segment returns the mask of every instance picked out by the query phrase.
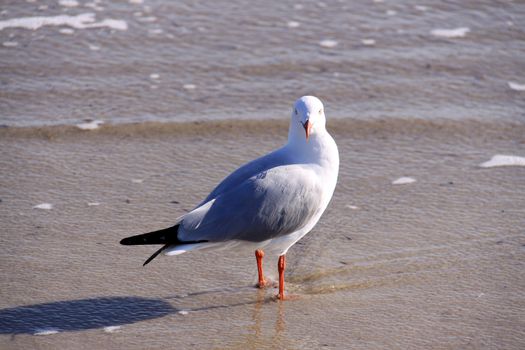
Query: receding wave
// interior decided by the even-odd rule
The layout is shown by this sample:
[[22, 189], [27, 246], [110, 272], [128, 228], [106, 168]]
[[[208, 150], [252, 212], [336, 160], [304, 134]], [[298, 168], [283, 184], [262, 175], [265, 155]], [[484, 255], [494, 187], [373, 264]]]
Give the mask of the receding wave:
[[[53, 138], [65, 136], [81, 136], [104, 135], [109, 137], [114, 136], [132, 136], [151, 137], [163, 135], [185, 136], [214, 135], [257, 134], [264, 134], [283, 133], [283, 130], [287, 130], [289, 121], [284, 119], [246, 120], [231, 120], [218, 120], [187, 122], [144, 122], [140, 123], [106, 124], [97, 125], [94, 129], [84, 130], [75, 125], [61, 125], [30, 127], [17, 127], [3, 126], [0, 130], [0, 137], [23, 138]], [[356, 137], [376, 135], [442, 133], [476, 136], [490, 134], [513, 135], [525, 135], [525, 124], [497, 121], [461, 120], [432, 120], [391, 118], [366, 120], [342, 118], [328, 120], [328, 129], [335, 135], [346, 135]]]

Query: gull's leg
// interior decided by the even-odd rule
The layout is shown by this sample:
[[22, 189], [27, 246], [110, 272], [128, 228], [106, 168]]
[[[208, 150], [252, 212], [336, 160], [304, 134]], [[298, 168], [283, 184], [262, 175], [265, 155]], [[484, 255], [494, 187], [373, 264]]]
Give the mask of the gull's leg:
[[279, 280], [279, 293], [277, 296], [278, 299], [283, 300], [285, 299], [284, 292], [284, 273], [286, 265], [286, 262], [285, 255], [280, 255], [282, 256], [279, 256], [278, 264]]
[[264, 278], [263, 272], [262, 261], [264, 254], [263, 250], [259, 249], [255, 251], [256, 261], [257, 259], [258, 277], [258, 282], [257, 287], [259, 288], [263, 288], [267, 285], [267, 281]]

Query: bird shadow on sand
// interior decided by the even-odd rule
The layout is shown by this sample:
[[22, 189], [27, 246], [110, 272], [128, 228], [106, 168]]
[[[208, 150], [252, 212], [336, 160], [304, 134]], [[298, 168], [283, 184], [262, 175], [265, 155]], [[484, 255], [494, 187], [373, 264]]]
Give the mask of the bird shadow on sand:
[[94, 329], [110, 326], [129, 324], [150, 319], [163, 317], [178, 311], [165, 300], [125, 296], [123, 297], [105, 297], [55, 302], [8, 308], [0, 310], [0, 334], [33, 334], [48, 331], [76, 331]]

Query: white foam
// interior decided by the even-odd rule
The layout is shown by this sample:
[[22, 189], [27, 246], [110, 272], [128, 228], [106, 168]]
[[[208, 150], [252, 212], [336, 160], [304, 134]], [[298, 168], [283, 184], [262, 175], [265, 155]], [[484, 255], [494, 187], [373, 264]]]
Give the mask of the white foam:
[[288, 23], [287, 21], [287, 26], [290, 28], [296, 28], [300, 26], [300, 23], [296, 21], [289, 21]]
[[34, 209], [51, 210], [53, 207], [54, 206], [50, 203], [43, 203], [36, 205], [33, 207]]
[[143, 183], [144, 180], [142, 179], [132, 179], [132, 181], [131, 179], [132, 183], [135, 183], [140, 184], [138, 183]]
[[158, 79], [160, 78], [160, 75], [156, 73], [153, 73], [149, 75], [150, 79], [155, 79], [153, 80]]
[[516, 156], [510, 155], [495, 155], [488, 161], [480, 164], [479, 166], [485, 168], [504, 166], [525, 166], [525, 157]]
[[188, 315], [189, 313], [190, 312], [185, 310], [182, 310], [178, 311], [178, 314], [183, 315]]
[[79, 5], [78, 1], [74, 0], [60, 0], [58, 1], [59, 5], [66, 7], [77, 7]]
[[319, 45], [326, 48], [333, 48], [337, 46], [338, 44], [338, 42], [334, 40], [328, 39], [326, 39], [319, 42]]
[[88, 2], [90, 3], [85, 3], [84, 6], [87, 7], [91, 8], [97, 11], [103, 11], [104, 9], [104, 7], [98, 5], [98, 2]]
[[393, 185], [401, 185], [408, 184], [416, 182], [416, 179], [415, 179], [411, 177], [400, 177], [392, 182]]
[[301, 4], [296, 4], [292, 7], [295, 7], [293, 8], [297, 10], [301, 10], [305, 7]]
[[419, 5], [415, 5], [414, 7], [415, 9], [423, 12], [428, 10], [428, 7], [426, 6]]
[[395, 16], [397, 13], [397, 11], [393, 10], [387, 10], [386, 13], [388, 16]]
[[358, 210], [359, 208], [358, 206], [352, 205], [347, 205], [344, 207], [354, 210]]
[[525, 84], [521, 84], [509, 81], [508, 84], [508, 85], [512, 90], [519, 91], [525, 91]]
[[89, 49], [95, 51], [101, 50], [100, 49], [100, 47], [96, 45], [90, 44], [88, 44]]
[[154, 22], [158, 19], [154, 16], [149, 16], [147, 17], [140, 17], [137, 19], [139, 22], [143, 22], [148, 23]]
[[106, 19], [99, 22], [95, 22], [95, 14], [91, 13], [85, 13], [75, 16], [63, 15], [48, 17], [41, 16], [35, 17], [29, 17], [15, 18], [3, 21], [0, 21], [0, 30], [7, 28], [20, 28], [36, 30], [44, 26], [68, 26], [77, 29], [82, 29], [106, 27], [118, 30], [125, 30], [128, 28], [126, 20]]
[[150, 29], [148, 32], [151, 34], [161, 34], [165, 31], [164, 30], [159, 28], [154, 28], [156, 29]]
[[373, 39], [362, 39], [361, 42], [364, 45], [368, 46], [372, 46], [376, 44], [376, 41]]
[[438, 37], [453, 38], [465, 37], [468, 32], [471, 30], [467, 27], [459, 27], [461, 28], [449, 29], [435, 29], [431, 31], [431, 34]]
[[104, 121], [100, 120], [91, 120], [93, 121], [89, 121], [82, 123], [76, 124], [76, 125], [79, 129], [86, 130], [93, 130], [98, 129], [101, 124], [104, 124]]
[[17, 42], [7, 41], [5, 43], [4, 41], [2, 45], [5, 47], [14, 47], [18, 46], [18, 43]]
[[187, 90], [192, 90], [196, 89], [196, 85], [192, 84], [185, 84], [184, 83], [183, 88]]
[[119, 30], [123, 31], [128, 29], [127, 23], [123, 20], [109, 19], [105, 19], [100, 22], [96, 23], [94, 23], [86, 27], [87, 28], [94, 28], [107, 27], [113, 29]]
[[33, 334], [33, 335], [42, 336], [55, 334], [59, 333], [59, 330], [57, 329], [51, 328], [48, 328], [44, 329], [37, 329]]
[[88, 202], [87, 205], [90, 206], [98, 206], [102, 203], [98, 202]]
[[121, 326], [107, 326], [103, 328], [104, 332], [109, 333], [113, 333], [121, 329]]
[[74, 34], [75, 31], [73, 29], [69, 28], [62, 28], [58, 31], [62, 34], [69, 35]]
[[129, 3], [134, 4], [142, 4], [143, 2], [143, 0], [129, 0]]

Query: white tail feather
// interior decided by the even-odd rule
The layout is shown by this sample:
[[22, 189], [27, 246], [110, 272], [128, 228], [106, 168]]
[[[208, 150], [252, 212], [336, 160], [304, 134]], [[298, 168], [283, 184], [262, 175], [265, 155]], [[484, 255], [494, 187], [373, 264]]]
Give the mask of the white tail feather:
[[210, 243], [197, 243], [193, 244], [185, 244], [166, 248], [163, 253], [168, 256], [177, 255], [182, 254], [189, 251], [202, 249], [206, 247], [204, 246], [210, 245]]

